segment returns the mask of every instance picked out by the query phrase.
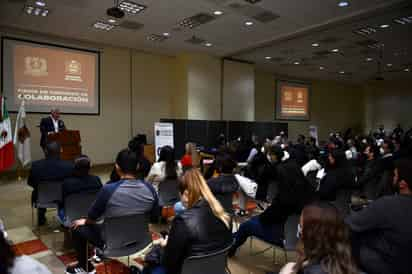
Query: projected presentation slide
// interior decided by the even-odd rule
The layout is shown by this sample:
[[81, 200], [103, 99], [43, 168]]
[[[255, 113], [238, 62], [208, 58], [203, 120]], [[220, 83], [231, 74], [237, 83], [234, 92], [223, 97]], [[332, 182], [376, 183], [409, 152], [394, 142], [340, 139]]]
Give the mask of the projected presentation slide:
[[276, 119], [304, 120], [309, 120], [309, 92], [310, 88], [308, 85], [285, 82], [277, 82], [276, 110]]
[[27, 112], [44, 113], [49, 112], [51, 108], [56, 107], [63, 113], [86, 114], [99, 114], [99, 53], [95, 51], [82, 50], [46, 44], [7, 38], [2, 39], [2, 65], [3, 69], [2, 78], [2, 90], [7, 99], [7, 104], [10, 111], [17, 111], [21, 102], [24, 98]]

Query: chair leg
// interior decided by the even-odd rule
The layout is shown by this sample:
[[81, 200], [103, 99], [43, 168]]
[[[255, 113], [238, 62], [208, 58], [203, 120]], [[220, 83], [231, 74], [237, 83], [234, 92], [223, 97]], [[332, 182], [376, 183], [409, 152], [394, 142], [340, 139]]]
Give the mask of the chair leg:
[[89, 266], [88, 263], [89, 263], [88, 258], [89, 258], [88, 253], [88, 240], [86, 243], [86, 272], [88, 273], [89, 272], [88, 267]]
[[249, 239], [250, 243], [250, 247], [249, 252], [250, 250], [250, 255], [254, 254], [253, 253], [253, 236], [249, 237], [250, 241]]
[[276, 259], [276, 250], [273, 246], [272, 250], [273, 248], [273, 263], [276, 265], [277, 264]]
[[286, 250], [284, 249], [285, 265], [288, 261], [288, 255]]
[[130, 267], [130, 256], [128, 256], [128, 267]]
[[103, 262], [105, 270], [105, 274], [107, 274], [107, 265], [105, 261], [103, 259]]

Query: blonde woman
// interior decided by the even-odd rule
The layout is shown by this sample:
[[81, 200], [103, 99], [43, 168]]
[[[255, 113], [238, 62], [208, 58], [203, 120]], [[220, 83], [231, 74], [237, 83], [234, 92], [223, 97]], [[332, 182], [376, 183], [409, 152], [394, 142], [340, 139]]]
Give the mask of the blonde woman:
[[164, 254], [161, 260], [162, 265], [151, 269], [145, 269], [144, 273], [169, 274], [180, 274], [184, 259], [190, 256], [209, 254], [223, 249], [229, 246], [232, 242], [230, 217], [224, 210], [221, 205], [212, 194], [205, 180], [197, 169], [189, 169], [183, 176], [180, 185], [181, 190], [185, 191], [187, 195], [187, 210], [174, 218], [168, 238], [168, 241], [165, 247]]

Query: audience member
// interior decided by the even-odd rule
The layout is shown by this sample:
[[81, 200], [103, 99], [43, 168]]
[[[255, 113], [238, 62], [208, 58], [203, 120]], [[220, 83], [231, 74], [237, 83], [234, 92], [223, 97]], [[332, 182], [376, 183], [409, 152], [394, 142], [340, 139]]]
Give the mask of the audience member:
[[398, 161], [395, 166], [393, 183], [399, 195], [387, 196], [381, 198], [373, 202], [366, 208], [347, 217], [346, 221], [353, 233], [354, 255], [358, 261], [362, 270], [369, 274], [385, 274], [389, 273], [398, 274], [407, 274], [412, 273], [412, 266], [410, 253], [410, 248], [412, 245], [412, 235], [411, 231], [412, 223], [412, 161], [407, 159]]
[[216, 160], [217, 170], [219, 175], [208, 180], [207, 183], [210, 189], [220, 203], [229, 214], [233, 214], [232, 202], [233, 198], [233, 194], [239, 190], [239, 184], [235, 177], [233, 173], [237, 165], [235, 161], [231, 157], [229, 154], [224, 154], [216, 156]]
[[62, 200], [60, 206], [59, 204], [58, 216], [61, 222], [61, 223], [65, 224], [65, 211], [64, 207], [65, 199], [69, 196], [73, 194], [84, 193], [91, 191], [98, 191], [102, 186], [101, 180], [98, 176], [90, 175], [89, 173], [91, 165], [90, 160], [87, 155], [81, 155], [74, 160], [74, 170], [73, 175], [64, 179], [62, 189]]
[[161, 148], [159, 157], [158, 162], [154, 163], [146, 179], [148, 181], [153, 183], [157, 187], [159, 183], [166, 179], [176, 179], [182, 175], [182, 169], [180, 163], [175, 161], [175, 156], [173, 148], [169, 146], [165, 146]]
[[[66, 161], [60, 159], [60, 155], [61, 149], [59, 144], [55, 142], [52, 142], [47, 144], [45, 148], [46, 158], [41, 160], [35, 161], [32, 164], [28, 178], [27, 182], [29, 186], [33, 187], [32, 196], [32, 204], [34, 204], [37, 199], [38, 189], [38, 184], [44, 181], [63, 181], [63, 179], [71, 175], [73, 171], [73, 163]], [[46, 208], [38, 208], [38, 225], [44, 225], [46, 221]]]
[[359, 272], [352, 257], [348, 231], [339, 212], [333, 205], [325, 203], [310, 204], [303, 209], [300, 220], [300, 225], [297, 262], [287, 264], [280, 272], [280, 274], [295, 274], [299, 273], [308, 274], [358, 274]]
[[194, 150], [194, 144], [190, 143], [186, 143], [185, 148], [185, 153], [180, 162], [183, 169], [184, 170], [191, 168], [193, 165], [193, 161], [192, 157]]
[[368, 145], [365, 150], [364, 153], [366, 160], [365, 167], [364, 165], [363, 171], [360, 175], [358, 180], [358, 184], [361, 188], [363, 194], [368, 200], [372, 200], [376, 199], [377, 193], [377, 188], [380, 177], [380, 171], [378, 155], [379, 151], [375, 145]]
[[51, 274], [47, 267], [30, 257], [25, 255], [19, 256], [15, 255], [15, 251], [8, 241], [5, 237], [5, 235], [1, 229], [0, 232], [0, 273], [5, 274], [28, 274], [26, 273], [35, 274]]
[[160, 274], [164, 273], [171, 274], [177, 274], [181, 273], [181, 269], [185, 258], [192, 256], [209, 254], [223, 249], [227, 247], [232, 243], [230, 218], [223, 208], [213, 195], [208, 187], [206, 182], [198, 170], [192, 169], [185, 172], [182, 178], [181, 184], [181, 188], [187, 191], [188, 202], [187, 203], [187, 209], [173, 220], [171, 228], [161, 261], [163, 265], [151, 267], [143, 273], [153, 273]]
[[234, 234], [235, 242], [229, 252], [229, 256], [234, 256], [238, 248], [251, 236], [255, 236], [271, 244], [282, 245], [283, 232], [283, 227], [287, 217], [293, 214], [300, 214], [303, 207], [311, 197], [310, 186], [296, 162], [290, 159], [287, 153], [282, 150], [279, 146], [275, 146], [270, 149], [269, 155], [271, 161], [276, 167], [276, 178], [278, 192], [274, 198], [271, 204], [263, 213], [258, 216], [253, 217], [240, 225], [239, 230]]
[[72, 225], [73, 233], [73, 240], [77, 258], [79, 264], [70, 266], [66, 270], [67, 273], [78, 273], [87, 270], [90, 274], [94, 268], [92, 264], [88, 262], [86, 247], [88, 242], [97, 247], [102, 248], [104, 244], [101, 233], [101, 228], [97, 221], [106, 217], [113, 217], [134, 214], [148, 214], [154, 219], [158, 219], [159, 213], [158, 200], [157, 195], [152, 185], [141, 180], [136, 180], [136, 167], [138, 163], [138, 156], [126, 148], [117, 154], [116, 163], [116, 169], [120, 179], [117, 183], [106, 184], [99, 193], [95, 201], [89, 210], [88, 217], [74, 221]]

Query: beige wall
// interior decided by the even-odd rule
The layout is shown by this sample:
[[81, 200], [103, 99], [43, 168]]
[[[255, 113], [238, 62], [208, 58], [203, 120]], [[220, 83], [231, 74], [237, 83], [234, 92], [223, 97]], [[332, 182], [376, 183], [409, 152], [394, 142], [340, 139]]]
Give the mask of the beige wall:
[[380, 124], [383, 124], [387, 130], [392, 130], [399, 122], [404, 129], [408, 129], [412, 127], [412, 118], [411, 114], [412, 102], [412, 80], [405, 81], [375, 81], [367, 83], [364, 87], [366, 108], [365, 113], [365, 129], [367, 133], [370, 130], [376, 130]]
[[255, 119], [255, 80], [254, 65], [225, 60], [224, 62], [223, 77], [223, 120], [254, 121]]
[[176, 57], [171, 57], [140, 52], [133, 52], [132, 65], [132, 80], [133, 114], [132, 118], [133, 124], [133, 135], [140, 133], [146, 134], [148, 138], [148, 143], [153, 143], [153, 131], [154, 123], [159, 121], [159, 119], [172, 117], [172, 103], [173, 97], [177, 92], [177, 84], [175, 76], [173, 72], [176, 65]]
[[[330, 131], [343, 130], [349, 127], [362, 131], [364, 119], [364, 99], [362, 87], [354, 85], [349, 85], [338, 82], [324, 81], [313, 81], [311, 84], [310, 112], [311, 114], [310, 121], [284, 121], [289, 123], [289, 136], [294, 139], [301, 133], [307, 135], [309, 126], [314, 125], [318, 126], [320, 139], [325, 139]], [[255, 97], [256, 121], [274, 121], [275, 111], [275, 77], [270, 73], [259, 71], [255, 71]]]
[[190, 55], [187, 65], [188, 83], [188, 119], [211, 120], [217, 120], [221, 119], [221, 62], [219, 58], [200, 54], [198, 55]]

